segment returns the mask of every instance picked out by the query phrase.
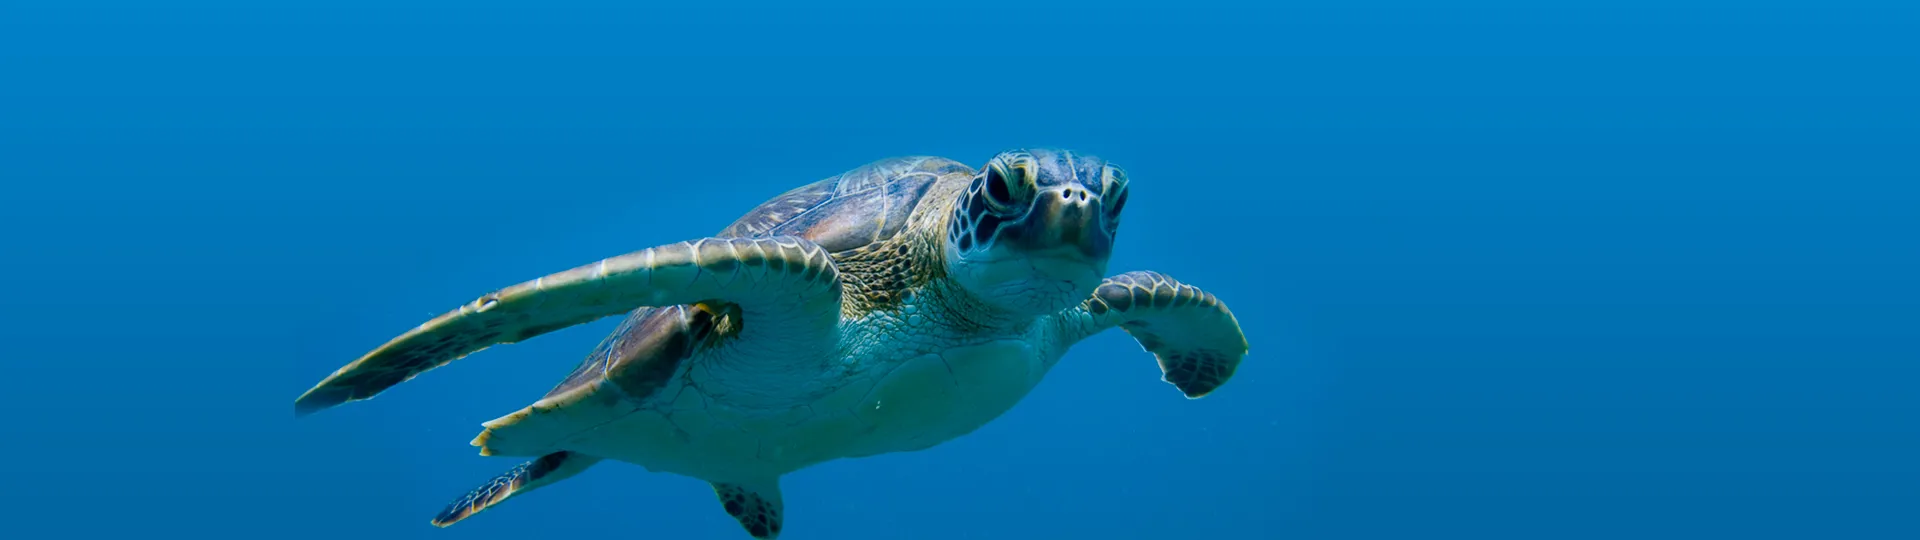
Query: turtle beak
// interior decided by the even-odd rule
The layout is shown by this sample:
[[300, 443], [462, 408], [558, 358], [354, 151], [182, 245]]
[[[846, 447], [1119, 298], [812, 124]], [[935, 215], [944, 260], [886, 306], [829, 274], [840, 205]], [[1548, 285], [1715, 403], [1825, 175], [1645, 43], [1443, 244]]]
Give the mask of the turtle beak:
[[1099, 196], [1078, 185], [1068, 185], [1039, 192], [1027, 224], [1032, 228], [1027, 235], [1022, 235], [1030, 243], [1025, 247], [1037, 255], [1068, 259], [1078, 259], [1083, 263], [1092, 263], [1103, 267], [1111, 251], [1112, 239], [1110, 232], [1102, 224], [1102, 202]]

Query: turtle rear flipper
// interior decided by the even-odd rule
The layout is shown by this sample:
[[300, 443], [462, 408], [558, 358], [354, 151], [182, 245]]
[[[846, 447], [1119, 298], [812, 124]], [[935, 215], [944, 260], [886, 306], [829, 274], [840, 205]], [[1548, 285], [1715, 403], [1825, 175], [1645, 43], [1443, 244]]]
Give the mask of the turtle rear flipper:
[[488, 482], [473, 489], [447, 506], [430, 522], [437, 527], [445, 527], [458, 522], [516, 495], [520, 495], [573, 476], [599, 462], [601, 458], [563, 451], [552, 453], [524, 463], [497, 476]]
[[783, 501], [777, 477], [764, 481], [749, 483], [734, 483], [712, 482], [712, 486], [725, 511], [739, 522], [749, 535], [758, 540], [772, 540], [778, 537], [783, 527]]

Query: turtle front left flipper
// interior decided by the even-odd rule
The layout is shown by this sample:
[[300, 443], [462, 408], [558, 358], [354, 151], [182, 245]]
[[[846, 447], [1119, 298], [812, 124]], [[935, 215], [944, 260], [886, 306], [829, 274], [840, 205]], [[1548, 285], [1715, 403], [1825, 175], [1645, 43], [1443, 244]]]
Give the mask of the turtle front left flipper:
[[596, 262], [491, 292], [408, 331], [330, 375], [295, 401], [295, 415], [302, 416], [351, 401], [363, 400], [429, 370], [496, 344], [513, 343], [564, 328], [627, 312], [640, 307], [720, 302], [738, 305], [744, 319], [751, 322], [742, 332], [768, 336], [776, 340], [828, 339], [830, 327], [838, 322], [841, 288], [839, 271], [825, 249], [807, 239], [782, 236], [763, 238], [709, 238], [655, 247]]
[[1175, 386], [1190, 399], [1204, 397], [1224, 384], [1231, 378], [1248, 349], [1246, 338], [1238, 322], [1224, 303], [1205, 291], [1156, 272], [1136, 271], [1108, 278], [1096, 289], [1093, 296], [1069, 312], [1065, 319], [1069, 332], [1079, 332], [1082, 339], [1117, 325], [1135, 338], [1143, 348], [1155, 356], [1163, 372], [1163, 380]]

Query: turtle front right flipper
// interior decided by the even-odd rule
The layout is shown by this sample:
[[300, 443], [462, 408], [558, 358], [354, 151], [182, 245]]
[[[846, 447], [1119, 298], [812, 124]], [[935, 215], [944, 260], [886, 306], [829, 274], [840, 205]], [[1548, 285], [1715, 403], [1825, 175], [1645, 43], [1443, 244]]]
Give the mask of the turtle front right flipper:
[[1158, 272], [1136, 271], [1107, 278], [1081, 306], [1069, 311], [1065, 319], [1074, 342], [1115, 326], [1120, 327], [1156, 358], [1163, 372], [1163, 380], [1175, 386], [1188, 398], [1197, 399], [1212, 393], [1231, 378], [1248, 350], [1246, 337], [1237, 320], [1224, 303], [1205, 291]]
[[414, 328], [333, 373], [295, 401], [295, 416], [303, 416], [351, 401], [366, 399], [420, 374], [496, 344], [513, 343], [564, 328], [631, 311], [639, 307], [714, 302], [738, 304], [743, 318], [753, 323], [742, 332], [825, 335], [824, 329], [838, 321], [841, 289], [839, 271], [824, 248], [805, 239], [784, 236], [765, 238], [710, 238], [661, 246], [610, 258], [494, 291]]

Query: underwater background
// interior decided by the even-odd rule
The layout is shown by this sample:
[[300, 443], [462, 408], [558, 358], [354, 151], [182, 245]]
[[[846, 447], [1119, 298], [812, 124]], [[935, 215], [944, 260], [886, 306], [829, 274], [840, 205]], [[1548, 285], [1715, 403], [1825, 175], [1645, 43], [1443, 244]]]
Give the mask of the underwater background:
[[1158, 269], [1226, 300], [1248, 333], [1252, 350], [1235, 379], [1209, 398], [1184, 400], [1131, 339], [1112, 331], [1080, 344], [1022, 405], [976, 433], [925, 451], [827, 463], [786, 477], [787, 539], [1130, 538], [1920, 538], [1920, 195], [1920, 8], [1909, 2], [966, 2], [946, 3], [90, 2], [0, 3], [0, 382], [1, 534], [8, 538], [155, 537], [330, 539], [746, 538], [703, 482], [610, 463], [440, 531], [426, 523], [444, 504], [520, 460], [479, 457], [467, 443], [483, 422], [524, 406], [564, 376], [618, 320], [608, 319], [480, 353], [368, 400], [292, 421], [291, 400], [336, 367], [479, 293], [607, 256], [712, 233], [771, 195], [884, 157], [928, 153], [978, 166], [1000, 149], [1048, 145], [1098, 155], [1129, 169], [1134, 191], [1110, 270]]

